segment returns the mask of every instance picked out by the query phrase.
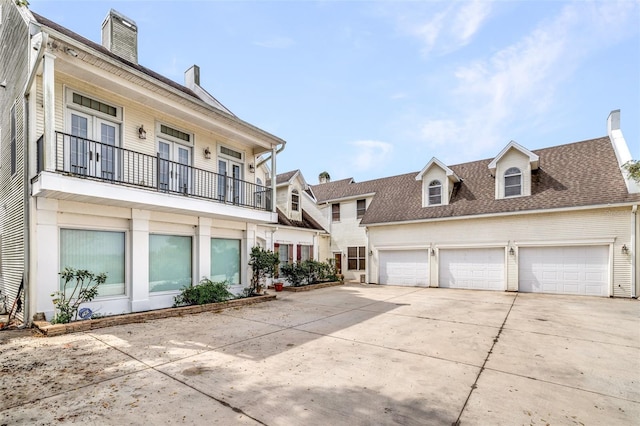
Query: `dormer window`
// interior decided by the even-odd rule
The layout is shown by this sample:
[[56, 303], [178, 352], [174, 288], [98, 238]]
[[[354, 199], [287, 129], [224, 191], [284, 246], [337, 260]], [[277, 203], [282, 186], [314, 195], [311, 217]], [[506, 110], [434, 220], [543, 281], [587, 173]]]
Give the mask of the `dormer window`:
[[515, 167], [510, 167], [512, 168], [507, 169], [504, 175], [504, 189], [505, 197], [518, 196], [522, 194], [522, 175], [521, 170]]
[[442, 186], [440, 180], [434, 180], [430, 182], [428, 189], [428, 205], [440, 205], [442, 202]]
[[298, 190], [294, 189], [292, 190], [291, 201], [291, 207], [292, 211], [299, 211], [299, 195]]

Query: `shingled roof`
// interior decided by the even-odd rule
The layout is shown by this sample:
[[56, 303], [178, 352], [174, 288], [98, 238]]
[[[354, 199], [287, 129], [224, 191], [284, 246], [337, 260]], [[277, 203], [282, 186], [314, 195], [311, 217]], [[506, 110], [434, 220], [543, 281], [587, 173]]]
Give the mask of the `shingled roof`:
[[504, 199], [495, 199], [495, 179], [487, 168], [492, 159], [449, 166], [463, 181], [455, 185], [449, 205], [422, 207], [422, 181], [415, 181], [416, 172], [354, 184], [352, 179], [317, 185], [311, 187], [321, 203], [375, 192], [373, 199], [360, 223], [364, 225], [490, 214], [626, 203], [640, 201], [640, 194], [629, 194], [618, 165], [609, 137], [595, 139], [532, 151], [540, 157], [540, 168], [532, 172], [531, 195]]
[[[159, 81], [196, 99], [201, 100], [196, 93], [185, 86], [178, 83], [150, 69], [138, 64], [129, 61], [119, 56], [100, 44], [90, 40], [40, 15], [33, 11], [29, 11], [39, 23], [69, 37], [91, 48], [145, 74], [150, 77]], [[222, 107], [217, 108], [234, 117], [236, 116], [216, 99], [214, 98], [217, 103]]]
[[287, 226], [299, 228], [315, 230], [325, 232], [327, 231], [319, 224], [309, 215], [302, 209], [302, 220], [300, 221], [293, 220], [287, 217], [280, 209], [276, 208], [278, 216], [278, 224], [283, 226]]

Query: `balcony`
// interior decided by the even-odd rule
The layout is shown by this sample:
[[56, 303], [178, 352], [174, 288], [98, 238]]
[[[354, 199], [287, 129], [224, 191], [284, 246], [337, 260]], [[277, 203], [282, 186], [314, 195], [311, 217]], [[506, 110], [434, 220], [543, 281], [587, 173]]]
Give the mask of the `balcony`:
[[[271, 188], [259, 185], [229, 176], [212, 172], [176, 162], [87, 139], [56, 131], [55, 150], [55, 172], [69, 176], [152, 191], [156, 193], [172, 194], [234, 206], [262, 211], [271, 212], [272, 208]], [[38, 173], [44, 171], [44, 137], [37, 141]]]

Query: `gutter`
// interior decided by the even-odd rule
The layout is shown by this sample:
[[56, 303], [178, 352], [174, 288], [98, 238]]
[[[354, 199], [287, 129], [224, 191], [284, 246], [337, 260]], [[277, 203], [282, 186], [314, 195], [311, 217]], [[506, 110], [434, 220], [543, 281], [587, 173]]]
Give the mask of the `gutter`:
[[48, 41], [48, 34], [44, 33], [39, 25], [33, 21], [29, 23], [30, 31], [32, 25], [40, 31], [30, 37], [29, 44], [29, 50], [33, 47], [32, 43], [35, 36], [41, 34], [40, 44], [23, 91], [24, 127], [25, 131], [23, 136], [25, 141], [24, 146], [23, 172], [24, 184], [24, 193], [23, 197], [24, 211], [24, 270], [23, 272], [24, 294], [25, 301], [23, 311], [23, 327], [29, 326], [31, 322], [30, 301], [30, 253], [31, 241], [30, 237], [31, 233], [30, 224], [30, 205], [31, 183], [29, 178], [30, 168], [30, 151], [31, 141], [29, 140], [30, 134], [30, 118], [29, 101], [30, 91], [36, 76], [38, 69], [43, 58]]
[[[257, 168], [259, 167], [271, 159], [273, 154], [271, 154], [262, 160], [258, 163], [257, 163], [255, 167]], [[286, 141], [282, 141], [280, 148], [275, 151], [275, 153], [276, 155], [284, 150], [286, 145]]]

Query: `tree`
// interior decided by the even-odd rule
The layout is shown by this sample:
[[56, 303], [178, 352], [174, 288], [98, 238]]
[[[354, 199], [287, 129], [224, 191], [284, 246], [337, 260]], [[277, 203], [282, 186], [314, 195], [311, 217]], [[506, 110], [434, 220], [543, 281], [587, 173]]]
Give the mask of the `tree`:
[[254, 246], [251, 251], [249, 264], [252, 269], [252, 273], [251, 286], [248, 290], [248, 294], [250, 295], [258, 293], [260, 288], [264, 283], [265, 278], [269, 277], [273, 277], [277, 270], [279, 262], [278, 254], [269, 250], [265, 250], [258, 246]]
[[631, 160], [629, 161], [623, 165], [623, 167], [628, 173], [631, 178], [637, 182], [640, 183], [640, 160]]

